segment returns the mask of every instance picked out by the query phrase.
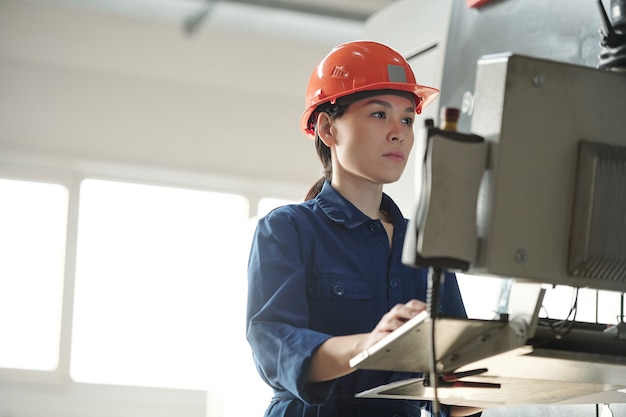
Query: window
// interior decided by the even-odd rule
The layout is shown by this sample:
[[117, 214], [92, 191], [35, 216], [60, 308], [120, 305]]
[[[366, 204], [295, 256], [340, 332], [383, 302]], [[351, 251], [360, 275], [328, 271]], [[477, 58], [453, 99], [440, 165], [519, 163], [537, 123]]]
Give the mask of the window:
[[263, 198], [259, 200], [257, 208], [257, 216], [260, 217], [264, 216], [272, 210], [280, 206], [295, 203], [295, 201], [285, 199], [269, 198]]
[[457, 278], [459, 286], [468, 317], [474, 319], [478, 319], [491, 320], [497, 318], [499, 313], [506, 313], [508, 309], [507, 299], [511, 284], [511, 280], [503, 279], [494, 277], [467, 275], [461, 273], [457, 273]]
[[218, 386], [244, 351], [243, 326], [245, 306], [245, 270], [248, 248], [241, 244], [246, 228], [249, 209], [247, 199], [238, 195], [87, 179], [81, 183], [72, 356], [70, 374], [77, 381], [82, 382], [207, 390]]
[[587, 288], [581, 288], [577, 291], [574, 287], [559, 286], [548, 288], [544, 297], [543, 308], [540, 316], [545, 318], [576, 321], [592, 323], [599, 323], [613, 325], [619, 323], [622, 319], [620, 308], [620, 302], [621, 294], [613, 291], [598, 290]]
[[[546, 290], [539, 315], [542, 318], [614, 325], [622, 321], [622, 313], [620, 309], [620, 300], [622, 296], [619, 292], [581, 288], [577, 290], [573, 287], [561, 285], [562, 286], [543, 286]], [[469, 318], [493, 320], [499, 313], [508, 312], [508, 296], [514, 280], [493, 277], [468, 275], [457, 273], [459, 285], [467, 312]]]
[[0, 367], [47, 371], [56, 369], [58, 365], [63, 287], [68, 199], [68, 189], [57, 184], [0, 179], [0, 194], [2, 203], [0, 207], [0, 340]]
[[[197, 415], [198, 411], [221, 417], [262, 414], [272, 393], [257, 374], [245, 336], [246, 272], [251, 237], [257, 218], [250, 218], [249, 200], [244, 195], [95, 179], [81, 179], [55, 171], [49, 175], [60, 183], [0, 179], [0, 336], [0, 375], [7, 386], [1, 397], [24, 391], [36, 402], [49, 396], [48, 383], [74, 387], [58, 391], [54, 413], [66, 413], [84, 403], [84, 395], [90, 398], [88, 409], [105, 407], [112, 416], [148, 415], [156, 403], [177, 415]], [[276, 206], [292, 202], [284, 199], [262, 198], [256, 212], [264, 214]], [[248, 392], [245, 404], [240, 403], [240, 390]]]
[[[123, 182], [87, 179], [69, 186], [41, 182], [0, 179], [0, 336], [0, 368], [45, 371], [61, 370], [78, 383], [70, 390], [58, 390], [58, 415], [85, 403], [83, 395], [88, 392], [89, 408], [107, 407], [111, 416], [147, 415], [163, 393], [175, 394], [162, 401], [175, 408], [181, 404], [179, 393], [207, 392], [206, 415], [225, 417], [262, 414], [272, 394], [256, 373], [245, 335], [246, 271], [250, 240], [257, 218], [249, 219], [248, 199], [242, 195]], [[470, 317], [493, 318], [507, 289], [508, 280], [458, 275]], [[616, 323], [620, 294], [593, 290], [580, 290], [576, 320]], [[567, 318], [574, 295], [572, 288], [559, 287], [547, 291], [544, 312], [551, 318]], [[68, 331], [60, 332], [64, 303], [73, 302], [72, 323], [71, 356], [69, 350]], [[261, 198], [255, 211], [261, 217], [277, 206], [294, 202], [287, 199]], [[10, 392], [21, 392], [26, 388], [32, 398], [48, 398], [47, 386], [15, 384]], [[198, 415], [198, 400], [192, 408], [187, 404], [172, 415]], [[63, 300], [64, 282], [74, 289], [74, 298]], [[128, 403], [144, 404], [143, 414], [127, 407]], [[141, 387], [168, 388], [175, 390], [132, 391]], [[115, 392], [101, 389], [101, 385], [117, 385]], [[77, 231], [77, 240], [68, 237], [68, 229]], [[241, 403], [240, 392], [246, 392], [246, 403]], [[65, 273], [66, 259], [72, 265]]]

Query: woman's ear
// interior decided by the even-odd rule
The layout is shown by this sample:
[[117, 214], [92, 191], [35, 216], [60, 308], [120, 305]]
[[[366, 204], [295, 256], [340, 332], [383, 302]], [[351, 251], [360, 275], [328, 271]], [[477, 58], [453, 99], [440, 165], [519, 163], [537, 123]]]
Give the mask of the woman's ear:
[[333, 120], [330, 115], [324, 112], [320, 112], [317, 117], [317, 133], [322, 141], [326, 146], [331, 147], [335, 144], [335, 139], [333, 135], [331, 127], [332, 127]]

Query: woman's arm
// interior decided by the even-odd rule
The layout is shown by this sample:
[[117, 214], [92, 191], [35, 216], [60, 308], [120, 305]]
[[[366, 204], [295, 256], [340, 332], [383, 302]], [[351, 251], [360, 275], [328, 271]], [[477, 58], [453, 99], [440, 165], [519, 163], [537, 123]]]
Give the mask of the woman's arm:
[[[332, 337], [326, 340], [313, 355], [308, 377], [308, 382], [320, 382], [332, 380], [348, 374], [356, 370], [348, 365], [351, 359], [373, 345], [387, 335], [398, 328], [408, 320], [426, 309], [426, 304], [417, 300], [412, 300], [407, 303], [394, 306], [380, 321], [372, 332], [368, 333]], [[471, 416], [482, 411], [478, 408], [459, 406], [450, 406], [450, 417], [456, 417]]]
[[372, 332], [352, 335], [332, 337], [323, 342], [313, 355], [308, 377], [309, 382], [320, 382], [335, 379], [355, 371], [349, 364], [349, 360], [371, 346], [396, 329], [413, 317], [426, 309], [426, 304], [417, 300], [412, 300], [404, 304], [398, 304], [383, 316]]

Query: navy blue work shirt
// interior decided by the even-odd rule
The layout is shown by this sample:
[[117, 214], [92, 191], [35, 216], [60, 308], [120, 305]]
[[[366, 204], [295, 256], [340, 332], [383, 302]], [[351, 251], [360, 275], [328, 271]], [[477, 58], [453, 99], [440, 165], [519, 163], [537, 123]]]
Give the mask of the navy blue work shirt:
[[[421, 408], [430, 408], [430, 402], [380, 399], [355, 399], [354, 394], [380, 385], [420, 375], [407, 373], [365, 370], [359, 370], [332, 381], [317, 383], [306, 382], [313, 354], [324, 341], [333, 336], [370, 332], [393, 306], [413, 299], [426, 300], [427, 270], [409, 267], [401, 263], [401, 253], [408, 222], [391, 198], [383, 194], [381, 209], [387, 213], [394, 226], [393, 241], [391, 247], [385, 230], [380, 220], [373, 220], [360, 211], [326, 182], [320, 194], [313, 200], [277, 208], [259, 221], [253, 239], [248, 268], [247, 338], [251, 346], [258, 373], [276, 392], [265, 414], [269, 417], [288, 416], [338, 416], [345, 417], [420, 416]], [[440, 296], [440, 310], [442, 315], [466, 317], [455, 275], [447, 272]], [[442, 406], [443, 415], [447, 415], [447, 407]]]

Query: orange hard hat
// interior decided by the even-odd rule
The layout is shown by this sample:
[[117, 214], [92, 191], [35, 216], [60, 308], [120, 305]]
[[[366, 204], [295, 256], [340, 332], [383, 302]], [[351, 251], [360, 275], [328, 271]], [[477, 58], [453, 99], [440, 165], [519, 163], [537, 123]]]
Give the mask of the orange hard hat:
[[334, 104], [337, 99], [358, 92], [372, 90], [397, 90], [411, 93], [415, 96], [416, 112], [420, 114], [422, 109], [432, 102], [439, 93], [438, 89], [417, 84], [414, 74], [408, 62], [398, 52], [383, 44], [371, 41], [352, 41], [340, 45], [332, 49], [328, 55], [317, 65], [310, 78], [306, 91], [305, 110], [302, 116], [300, 125], [303, 132], [307, 135], [314, 136], [314, 111], [322, 104], [329, 103]]

